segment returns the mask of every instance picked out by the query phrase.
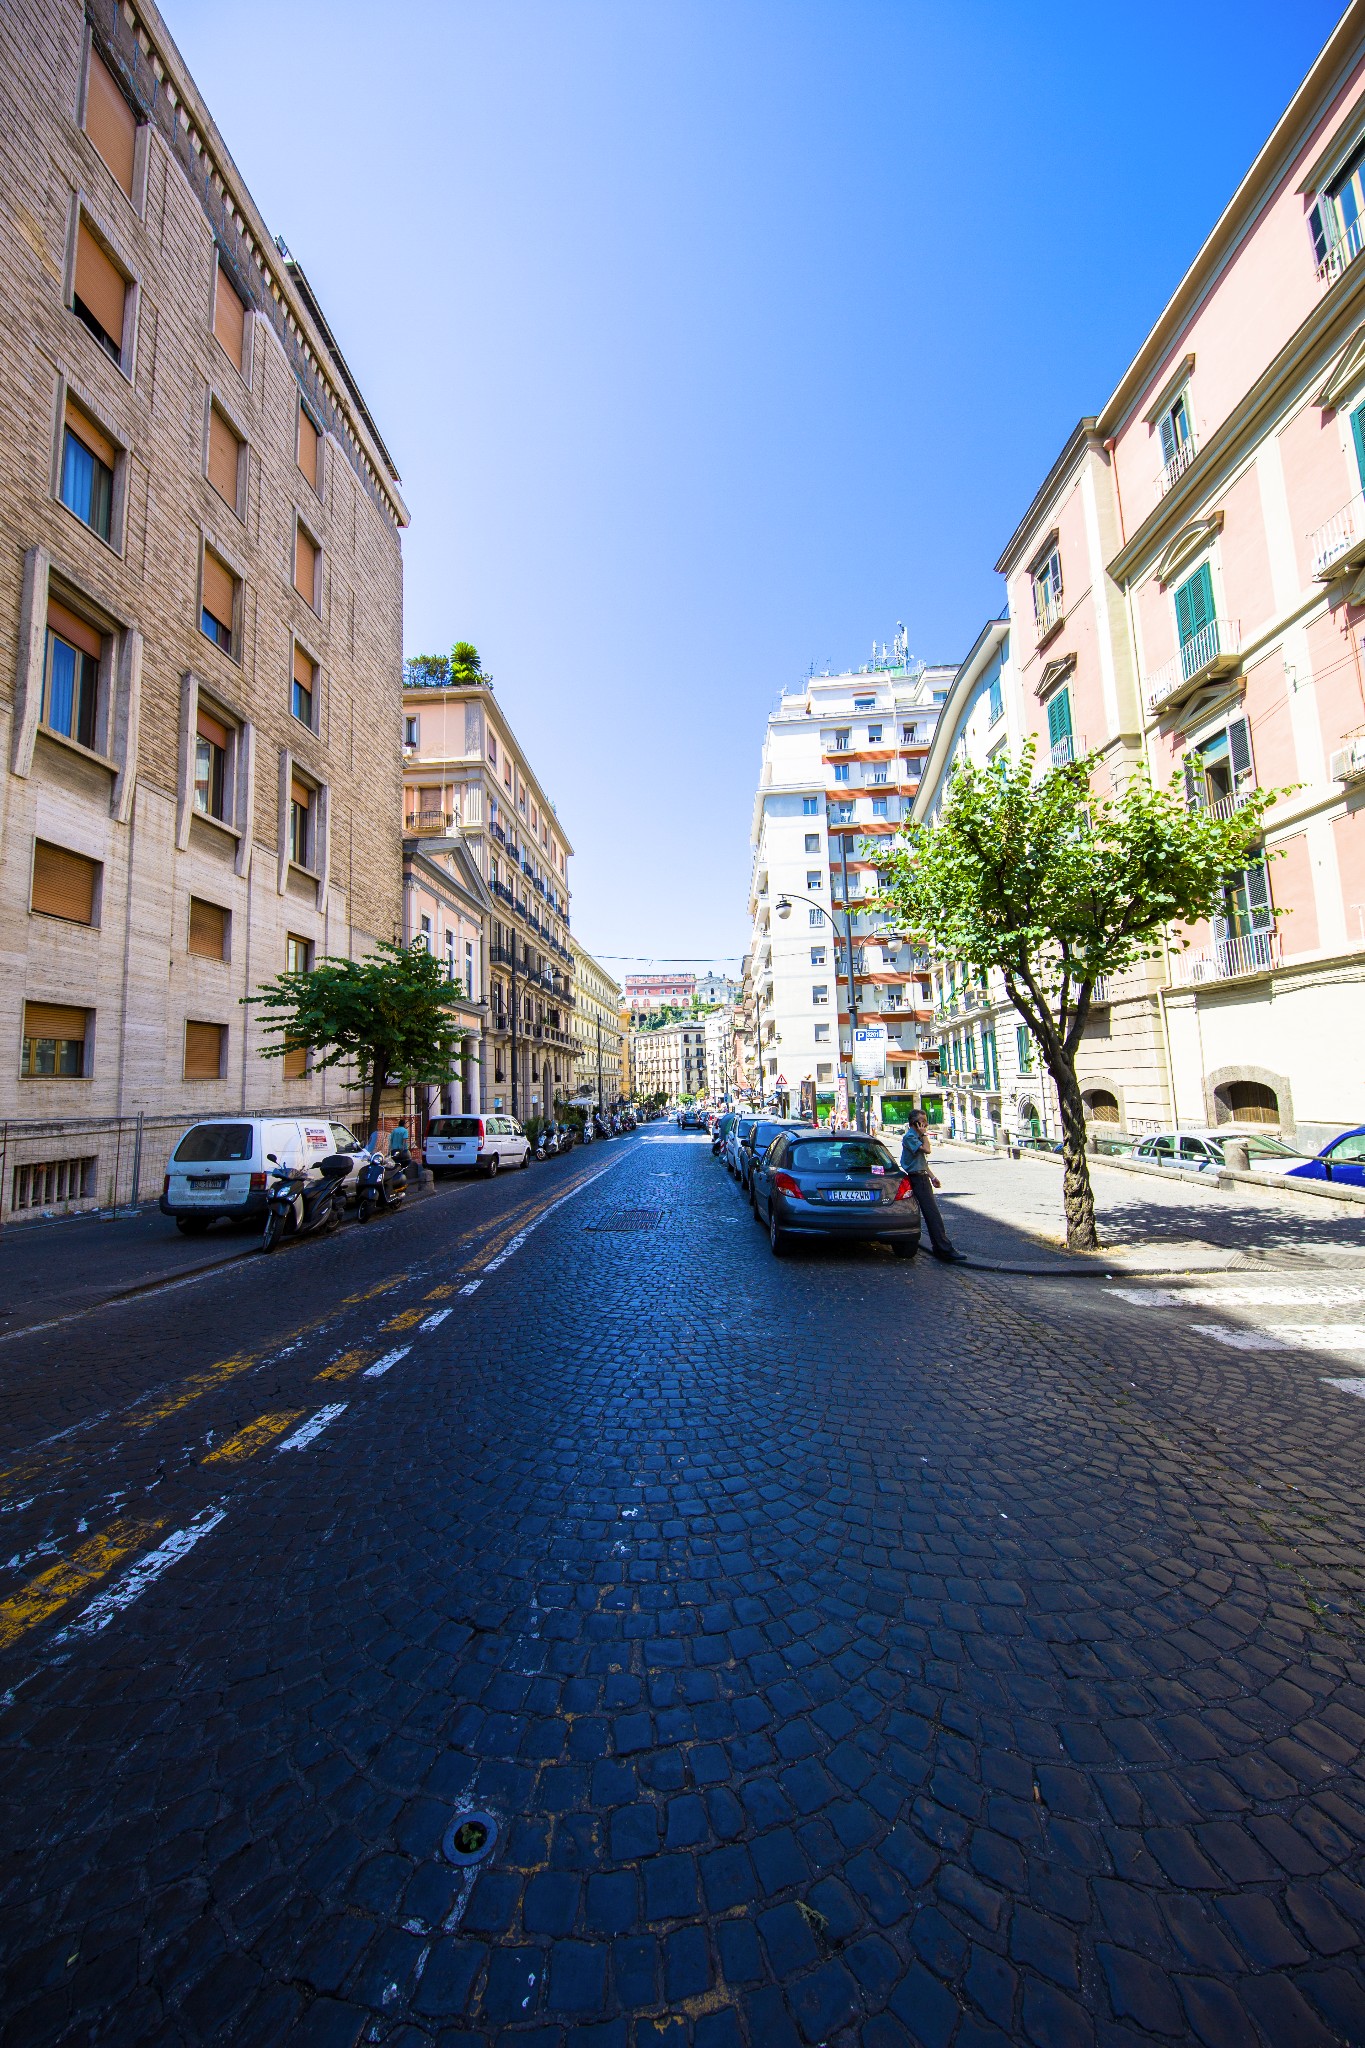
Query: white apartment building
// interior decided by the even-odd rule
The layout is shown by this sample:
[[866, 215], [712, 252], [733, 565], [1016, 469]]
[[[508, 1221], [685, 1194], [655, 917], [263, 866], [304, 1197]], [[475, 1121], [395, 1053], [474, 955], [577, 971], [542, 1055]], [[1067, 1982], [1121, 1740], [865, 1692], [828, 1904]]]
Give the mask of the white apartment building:
[[892, 650], [861, 670], [808, 678], [796, 690], [784, 691], [768, 721], [752, 824], [750, 976], [763, 1099], [796, 1106], [803, 1082], [812, 1082], [822, 1118], [834, 1111], [838, 1074], [850, 1072], [849, 952], [859, 1023], [885, 1022], [890, 1045], [886, 1079], [872, 1089], [872, 1116], [878, 1123], [901, 1123], [931, 1081], [926, 1055], [932, 1013], [927, 963], [904, 943], [879, 900], [878, 875], [870, 854], [908, 817], [955, 669], [910, 664], [903, 632]]
[[710, 1092], [714, 1097], [733, 1095], [737, 1084], [737, 1066], [735, 1041], [738, 1024], [738, 1014], [734, 1000], [727, 999], [703, 1017], [702, 1023], [706, 1073]]
[[652, 1029], [635, 1029], [629, 1033], [631, 1082], [636, 1098], [647, 1101], [659, 1094], [672, 1104], [685, 1096], [706, 1095], [708, 1087], [704, 1021], [687, 1017]]

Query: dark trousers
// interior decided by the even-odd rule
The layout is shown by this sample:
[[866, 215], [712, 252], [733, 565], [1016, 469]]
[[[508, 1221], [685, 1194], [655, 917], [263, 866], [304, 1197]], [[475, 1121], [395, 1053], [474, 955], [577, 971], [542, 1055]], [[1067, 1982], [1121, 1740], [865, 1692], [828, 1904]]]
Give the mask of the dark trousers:
[[913, 1193], [919, 1208], [923, 1225], [927, 1229], [933, 1251], [939, 1253], [952, 1250], [930, 1176], [926, 1173], [913, 1173], [909, 1176]]

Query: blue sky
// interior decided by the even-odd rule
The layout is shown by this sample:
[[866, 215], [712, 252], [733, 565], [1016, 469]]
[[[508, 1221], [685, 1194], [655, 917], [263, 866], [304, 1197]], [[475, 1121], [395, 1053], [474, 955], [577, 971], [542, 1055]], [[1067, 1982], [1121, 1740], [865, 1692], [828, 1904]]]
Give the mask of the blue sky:
[[1337, 8], [1317, 0], [1038, 6], [973, 0], [490, 0], [297, 7], [284, 0], [162, 0], [169, 23], [265, 216], [306, 269], [398, 464], [414, 520], [405, 541], [408, 653], [474, 640], [574, 844], [574, 929], [604, 959], [738, 956], [746, 941], [750, 817], [764, 718], [778, 690], [815, 665], [857, 663], [903, 619], [915, 652], [956, 660], [1002, 601], [992, 564], [1075, 419], [1104, 399], [1333, 26]]

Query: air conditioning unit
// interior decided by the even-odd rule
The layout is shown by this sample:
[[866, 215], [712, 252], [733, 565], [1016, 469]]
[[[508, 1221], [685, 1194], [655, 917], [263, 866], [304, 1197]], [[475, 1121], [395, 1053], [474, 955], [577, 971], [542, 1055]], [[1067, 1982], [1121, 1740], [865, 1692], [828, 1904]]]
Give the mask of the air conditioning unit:
[[1333, 780], [1344, 782], [1365, 778], [1365, 737], [1358, 737], [1351, 740], [1346, 746], [1332, 751], [1330, 758], [1330, 774]]

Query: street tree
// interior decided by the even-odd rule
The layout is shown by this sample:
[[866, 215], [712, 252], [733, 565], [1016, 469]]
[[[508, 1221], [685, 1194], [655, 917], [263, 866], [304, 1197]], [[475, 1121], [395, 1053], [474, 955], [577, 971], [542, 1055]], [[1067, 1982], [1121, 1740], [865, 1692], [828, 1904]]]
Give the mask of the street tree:
[[1028, 1025], [1057, 1089], [1063, 1129], [1065, 1210], [1068, 1248], [1087, 1251], [1098, 1246], [1086, 1147], [1085, 1110], [1074, 1064], [1099, 978], [1114, 976], [1159, 953], [1164, 943], [1189, 945], [1180, 930], [1225, 910], [1226, 894], [1261, 856], [1262, 814], [1282, 791], [1255, 791], [1226, 819], [1188, 806], [1171, 791], [1155, 788], [1145, 771], [1135, 771], [1117, 795], [1103, 795], [1091, 784], [1098, 762], [1093, 756], [1035, 775], [1031, 740], [1016, 763], [959, 767], [938, 822], [928, 827], [908, 825], [877, 861], [893, 914], [914, 939], [945, 958], [1001, 972], [1010, 1001]]
[[259, 1006], [265, 1029], [276, 1041], [261, 1048], [265, 1057], [280, 1058], [301, 1048], [311, 1053], [315, 1067], [327, 1068], [354, 1060], [362, 1087], [368, 1090], [367, 1132], [377, 1129], [381, 1093], [390, 1075], [402, 1083], [442, 1083], [458, 1066], [461, 1029], [454, 1011], [462, 990], [420, 940], [407, 947], [384, 941], [364, 959], [326, 958], [310, 970], [284, 973], [241, 1001]]

